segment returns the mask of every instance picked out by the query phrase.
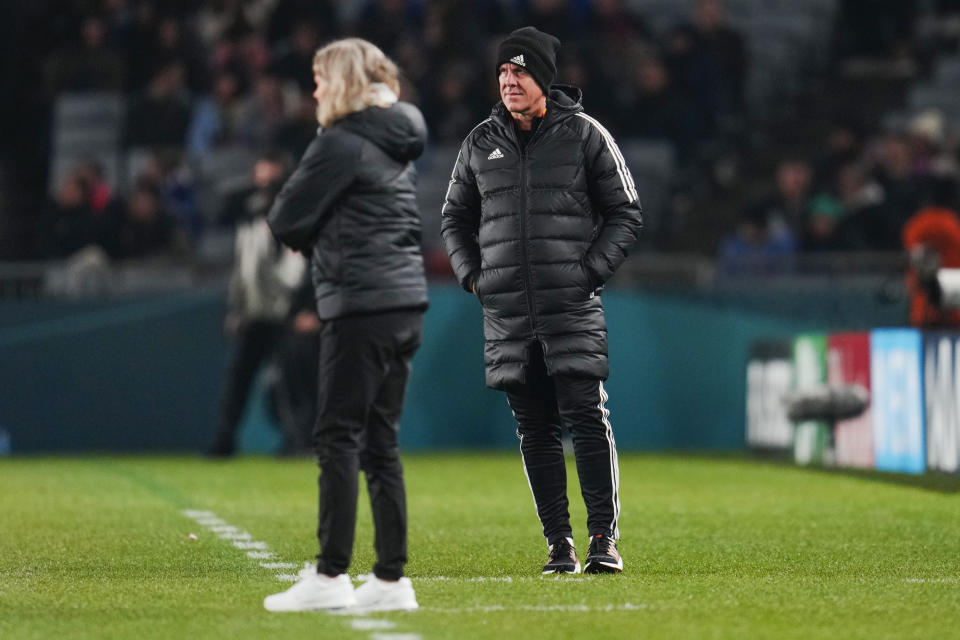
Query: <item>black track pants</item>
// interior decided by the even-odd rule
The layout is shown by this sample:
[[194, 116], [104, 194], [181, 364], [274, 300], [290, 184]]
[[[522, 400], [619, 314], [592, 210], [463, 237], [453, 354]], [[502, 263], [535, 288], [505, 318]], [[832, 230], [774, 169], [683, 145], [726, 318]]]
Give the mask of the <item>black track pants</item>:
[[550, 545], [565, 537], [572, 537], [566, 487], [566, 474], [560, 427], [567, 429], [572, 438], [581, 491], [586, 507], [589, 536], [600, 534], [619, 538], [617, 522], [619, 515], [619, 475], [616, 448], [605, 405], [607, 397], [601, 380], [560, 375], [548, 376], [539, 344], [532, 346], [526, 384], [511, 387], [507, 392], [507, 398], [518, 424], [518, 434], [523, 463], [546, 539]]
[[211, 452], [229, 454], [234, 452], [236, 445], [236, 434], [248, 400], [254, 379], [261, 366], [272, 356], [283, 338], [286, 328], [283, 322], [259, 320], [245, 321], [239, 329], [236, 338], [236, 342], [224, 387], [220, 418]]
[[396, 311], [364, 316], [348, 317], [325, 322], [321, 329], [318, 405], [314, 442], [321, 471], [319, 479], [318, 570], [328, 575], [345, 573], [350, 563], [355, 533], [359, 470], [365, 471], [374, 521], [377, 562], [372, 570], [377, 577], [389, 580], [400, 579], [407, 559], [407, 525], [404, 483], [397, 442], [399, 422], [412, 359], [420, 344], [423, 316], [421, 311]]

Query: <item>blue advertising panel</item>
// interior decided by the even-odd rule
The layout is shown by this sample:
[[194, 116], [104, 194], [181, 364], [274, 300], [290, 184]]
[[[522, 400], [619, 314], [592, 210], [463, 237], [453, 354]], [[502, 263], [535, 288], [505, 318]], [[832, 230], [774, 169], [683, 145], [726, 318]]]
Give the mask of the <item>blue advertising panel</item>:
[[913, 329], [878, 329], [871, 332], [871, 381], [873, 417], [875, 466], [879, 470], [923, 474], [926, 466], [924, 431], [924, 404], [922, 374], [923, 344], [921, 332]]

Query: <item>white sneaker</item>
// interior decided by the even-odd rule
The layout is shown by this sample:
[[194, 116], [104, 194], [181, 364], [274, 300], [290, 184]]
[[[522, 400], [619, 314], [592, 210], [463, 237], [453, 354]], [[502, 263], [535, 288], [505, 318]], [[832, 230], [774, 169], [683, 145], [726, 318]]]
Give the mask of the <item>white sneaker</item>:
[[264, 600], [264, 606], [268, 611], [277, 612], [301, 611], [346, 608], [354, 606], [356, 602], [353, 586], [347, 573], [332, 577], [317, 573], [316, 566], [308, 563], [299, 574], [300, 579], [286, 591], [267, 596]]
[[393, 582], [385, 581], [372, 576], [355, 590], [356, 608], [363, 611], [415, 610], [419, 606], [417, 602], [410, 578], [402, 577], [399, 581]]

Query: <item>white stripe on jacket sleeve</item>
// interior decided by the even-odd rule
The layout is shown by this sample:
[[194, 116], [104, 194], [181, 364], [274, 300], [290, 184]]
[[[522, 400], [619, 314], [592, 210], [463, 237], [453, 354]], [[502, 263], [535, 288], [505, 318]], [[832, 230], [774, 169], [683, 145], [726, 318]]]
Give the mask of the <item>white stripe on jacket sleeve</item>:
[[603, 138], [609, 151], [614, 159], [617, 172], [620, 178], [623, 189], [630, 203], [637, 201], [638, 197], [632, 176], [619, 149], [610, 133], [597, 121], [584, 113], [580, 112], [575, 115], [584, 119], [596, 128]]

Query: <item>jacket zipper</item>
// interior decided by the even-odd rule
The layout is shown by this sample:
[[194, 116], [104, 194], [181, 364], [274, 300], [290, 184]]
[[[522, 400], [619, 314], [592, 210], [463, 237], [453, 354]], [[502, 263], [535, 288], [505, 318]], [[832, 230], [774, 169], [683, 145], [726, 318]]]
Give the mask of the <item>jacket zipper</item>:
[[528, 197], [527, 192], [527, 179], [528, 175], [527, 164], [527, 153], [545, 126], [546, 122], [542, 120], [537, 129], [530, 137], [525, 146], [522, 146], [515, 130], [513, 132], [517, 146], [520, 151], [520, 181], [521, 199], [520, 216], [521, 238], [521, 248], [522, 258], [525, 274], [525, 294], [528, 306], [532, 333], [539, 342], [540, 338], [537, 330], [538, 320], [532, 292], [532, 278], [527, 249], [528, 240], [526, 228], [527, 208]]
[[[524, 271], [524, 283], [525, 295], [528, 305], [531, 330], [534, 336], [539, 340], [537, 329], [538, 322], [532, 292], [532, 280], [527, 247], [528, 241], [526, 228], [527, 208], [527, 192], [526, 185], [527, 181], [526, 148], [520, 146], [518, 138], [517, 142], [520, 149], [520, 194], [521, 198], [520, 211], [521, 253]], [[531, 141], [527, 141], [528, 148]]]

